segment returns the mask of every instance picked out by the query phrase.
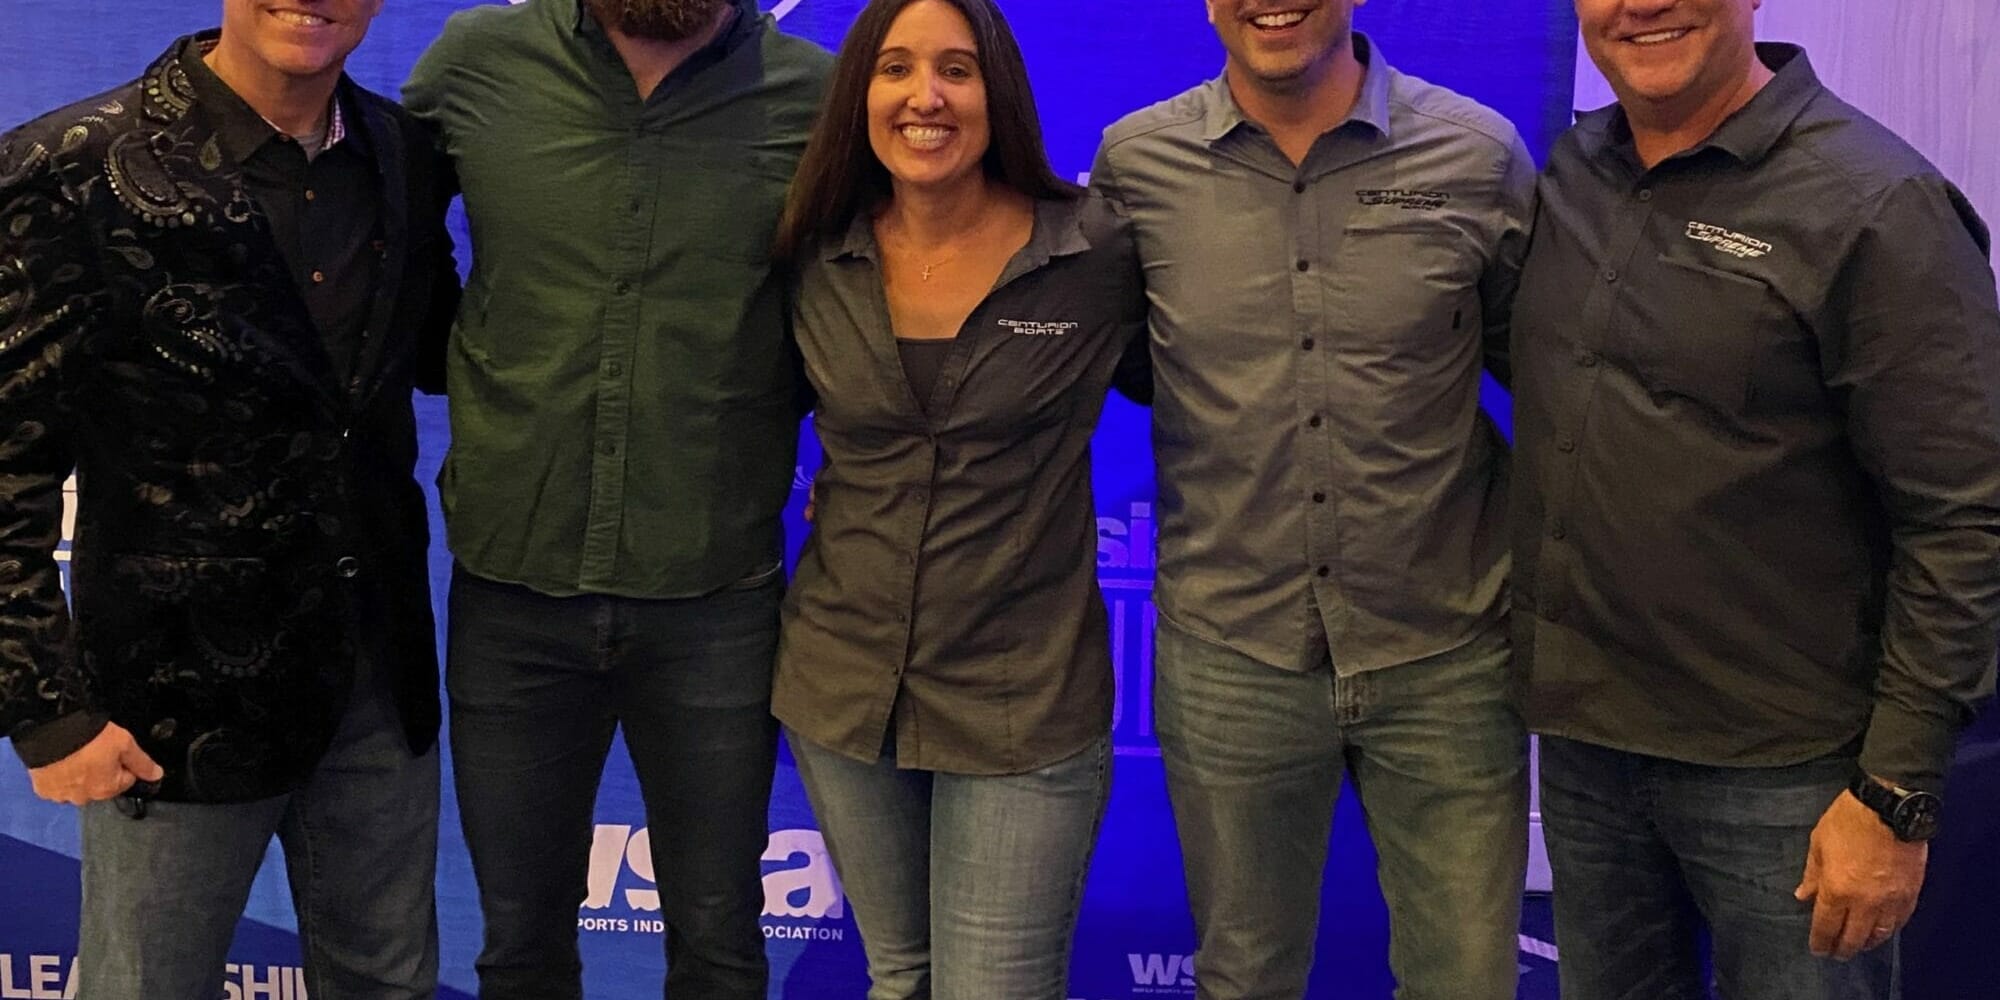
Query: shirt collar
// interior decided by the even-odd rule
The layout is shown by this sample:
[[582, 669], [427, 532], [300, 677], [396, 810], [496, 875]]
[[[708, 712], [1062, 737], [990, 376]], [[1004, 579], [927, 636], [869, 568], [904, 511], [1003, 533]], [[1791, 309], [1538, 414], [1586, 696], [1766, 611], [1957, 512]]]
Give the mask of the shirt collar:
[[[1354, 31], [1352, 35], [1355, 54], [1364, 67], [1361, 88], [1354, 107], [1342, 123], [1359, 122], [1369, 125], [1384, 136], [1390, 135], [1393, 70], [1376, 45], [1362, 32]], [[1204, 142], [1215, 143], [1248, 121], [1230, 90], [1226, 75], [1210, 80], [1203, 127]]]
[[[179, 59], [194, 91], [197, 105], [215, 131], [220, 149], [230, 162], [240, 165], [246, 162], [266, 144], [280, 136], [280, 131], [253, 108], [211, 69], [203, 58], [219, 41], [220, 31], [212, 30], [187, 37]], [[327, 137], [321, 152], [332, 149], [344, 141], [361, 138], [358, 130], [350, 129], [347, 110], [349, 81], [343, 74], [332, 99]]]
[[[1049, 198], [1038, 201], [1035, 207], [1035, 222], [1028, 242], [1021, 253], [1033, 268], [1053, 258], [1078, 254], [1091, 248], [1083, 229], [1083, 214], [1088, 198], [1081, 196], [1073, 198]], [[880, 262], [869, 211], [856, 212], [842, 239], [828, 243], [820, 257], [829, 262], [844, 258], [857, 258]]]
[[[1708, 148], [1720, 149], [1745, 164], [1754, 164], [1766, 157], [1809, 103], [1823, 88], [1802, 47], [1785, 43], [1757, 43], [1756, 56], [1776, 74], [1769, 83], [1690, 152]], [[1616, 104], [1578, 116], [1577, 135], [1586, 153], [1594, 158], [1629, 150], [1632, 141], [1630, 125], [1623, 108]]]

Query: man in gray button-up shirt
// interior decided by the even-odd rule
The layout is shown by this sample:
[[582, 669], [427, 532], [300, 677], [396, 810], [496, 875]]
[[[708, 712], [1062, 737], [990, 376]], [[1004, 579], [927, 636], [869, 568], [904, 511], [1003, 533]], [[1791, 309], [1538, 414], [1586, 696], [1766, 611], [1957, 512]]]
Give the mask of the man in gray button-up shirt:
[[1390, 958], [1404, 997], [1513, 997], [1519, 898], [1525, 863], [1525, 738], [1512, 696], [1505, 636], [1504, 444], [1479, 408], [1482, 367], [1503, 378], [1506, 320], [1532, 200], [1534, 165], [1513, 128], [1493, 111], [1396, 71], [1350, 24], [1352, 0], [1306, 5], [1307, 14], [1257, 14], [1245, 0], [1209, 0], [1209, 11], [1229, 56], [1223, 76], [1109, 128], [1092, 179], [1134, 222], [1150, 298], [1160, 510], [1157, 655], [1159, 731], [1196, 914], [1200, 997], [1300, 997], [1307, 981], [1329, 823], [1342, 774], [1351, 774], [1368, 812], [1394, 928]]

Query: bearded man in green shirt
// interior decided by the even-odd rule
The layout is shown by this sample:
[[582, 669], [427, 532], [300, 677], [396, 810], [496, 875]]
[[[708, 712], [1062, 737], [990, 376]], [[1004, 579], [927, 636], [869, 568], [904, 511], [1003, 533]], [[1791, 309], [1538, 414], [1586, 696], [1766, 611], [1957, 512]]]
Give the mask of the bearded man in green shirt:
[[406, 84], [405, 103], [432, 126], [455, 168], [470, 224], [474, 265], [447, 361], [453, 443], [440, 482], [455, 570], [450, 592], [447, 676], [457, 792], [487, 927], [478, 966], [482, 998], [581, 998], [575, 913], [585, 897], [595, 791], [615, 731], [622, 728], [640, 783], [666, 932], [669, 994], [687, 998], [764, 998], [760, 865], [776, 741], [768, 707], [782, 578], [780, 513], [789, 495], [800, 414], [781, 287], [768, 252], [784, 192], [817, 107], [830, 55], [780, 32], [753, 0], [535, 0], [456, 13]]

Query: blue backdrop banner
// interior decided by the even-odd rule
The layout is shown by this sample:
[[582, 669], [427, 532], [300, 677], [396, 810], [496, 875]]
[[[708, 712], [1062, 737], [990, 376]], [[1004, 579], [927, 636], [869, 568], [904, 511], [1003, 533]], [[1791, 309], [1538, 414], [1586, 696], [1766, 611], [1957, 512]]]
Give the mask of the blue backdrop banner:
[[[1192, 996], [1192, 930], [1150, 714], [1153, 545], [1152, 484], [1145, 413], [1114, 398], [1097, 441], [1098, 563], [1112, 617], [1119, 696], [1114, 717], [1118, 756], [1113, 798], [1085, 899], [1070, 996], [1090, 1000]], [[1055, 166], [1072, 177], [1086, 171], [1102, 127], [1129, 111], [1178, 92], [1220, 72], [1222, 54], [1197, 0], [1003, 0], [1028, 57]], [[1467, 93], [1508, 115], [1540, 157], [1568, 121], [1576, 30], [1569, 0], [1372, 0], [1357, 17], [1385, 55], [1403, 70]], [[218, 0], [0, 0], [0, 130], [135, 76], [173, 37], [219, 21]], [[0, 765], [0, 1000], [71, 997], [77, 902], [77, 833], [73, 811], [35, 801], [23, 772], [8, 753]], [[770, 813], [764, 927], [773, 963], [773, 998], [858, 998], [866, 982], [855, 925], [789, 759], [782, 759]], [[664, 956], [643, 811], [623, 749], [615, 749], [598, 804], [586, 899], [578, 914], [590, 998], [608, 1000], [659, 996]], [[1388, 997], [1387, 922], [1360, 816], [1345, 800], [1334, 832], [1313, 997]], [[225, 989], [228, 1000], [304, 1000], [293, 914], [280, 867], [267, 862], [238, 935]], [[447, 779], [439, 868], [445, 996], [471, 996], [480, 926], [472, 879]], [[349, 70], [365, 85], [391, 95], [449, 14], [482, 0], [389, 0]], [[763, 0], [788, 30], [835, 48], [861, 0]], [[1522, 938], [1523, 996], [1554, 997], [1555, 954], [1542, 908], [1531, 903]], [[448, 442], [442, 401], [419, 398], [425, 482], [433, 478]], [[440, 614], [449, 559], [441, 548], [431, 553]], [[801, 450], [801, 487], [818, 461], [809, 429]], [[1983, 893], [1951, 888], [1967, 902], [2000, 895], [1987, 867]], [[794, 550], [805, 532], [795, 502], [789, 525]], [[1993, 850], [1990, 824], [1964, 842]]]

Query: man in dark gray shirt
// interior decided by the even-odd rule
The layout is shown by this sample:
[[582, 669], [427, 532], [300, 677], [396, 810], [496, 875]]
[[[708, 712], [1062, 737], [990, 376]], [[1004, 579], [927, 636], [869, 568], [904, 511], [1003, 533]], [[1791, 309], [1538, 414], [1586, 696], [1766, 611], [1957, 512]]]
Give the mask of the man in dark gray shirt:
[[1752, 44], [1754, 0], [1714, 0], [1640, 8], [1617, 0], [1578, 0], [1585, 41], [1621, 103], [1587, 116], [1553, 151], [1517, 309], [1516, 647], [1530, 667], [1529, 723], [1543, 735], [1542, 780], [1566, 998], [1701, 996], [1697, 940], [1704, 924], [1712, 934], [1715, 977], [1731, 997], [1889, 997], [1895, 989], [1892, 938], [1914, 909], [1953, 740], [1991, 689], [2000, 601], [2000, 329], [1985, 228], [1960, 193], [1904, 142], [1824, 89], [1796, 47]]
[[1342, 777], [1350, 774], [1367, 810], [1393, 926], [1390, 960], [1405, 998], [1513, 998], [1516, 986], [1516, 933], [1525, 863], [1525, 734], [1511, 695], [1505, 634], [1504, 444], [1478, 407], [1483, 365], [1502, 373], [1507, 312], [1523, 244], [1535, 169], [1515, 130], [1497, 113], [1399, 72], [1351, 25], [1352, 0], [1303, 5], [1304, 13], [1261, 14], [1241, 0], [1211, 0], [1209, 10], [1228, 55], [1224, 76], [1109, 128], [1092, 179], [1132, 219], [1147, 280], [1156, 384], [1154, 443], [1160, 479], [1158, 727], [1196, 918], [1201, 998], [1301, 997], [1308, 979], [1329, 826]]

